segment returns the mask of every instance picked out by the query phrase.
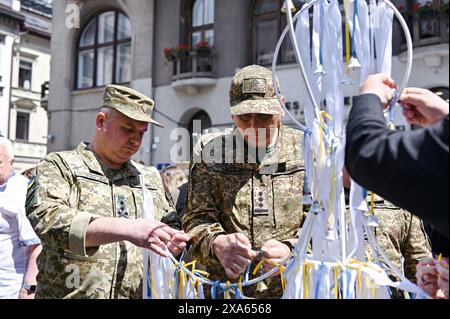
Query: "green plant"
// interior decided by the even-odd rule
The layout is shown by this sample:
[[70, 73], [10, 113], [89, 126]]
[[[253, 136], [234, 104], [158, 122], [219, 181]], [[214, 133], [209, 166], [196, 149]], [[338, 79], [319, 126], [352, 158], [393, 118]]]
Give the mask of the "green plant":
[[176, 59], [176, 54], [174, 48], [165, 48], [164, 51], [164, 56], [166, 61], [171, 62]]
[[423, 5], [417, 2], [413, 4], [412, 9], [412, 14], [420, 16], [432, 14], [439, 14], [448, 13], [449, 5], [448, 1], [445, 3], [436, 4], [431, 2], [432, 1], [428, 1]]
[[189, 56], [190, 49], [188, 45], [184, 44], [182, 44], [175, 48], [176, 54], [176, 56], [180, 58], [181, 57], [185, 57]]

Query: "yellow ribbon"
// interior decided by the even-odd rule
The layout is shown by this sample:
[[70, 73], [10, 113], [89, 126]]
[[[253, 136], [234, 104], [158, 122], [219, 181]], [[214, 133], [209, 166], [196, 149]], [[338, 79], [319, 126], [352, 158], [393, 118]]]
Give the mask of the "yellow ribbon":
[[360, 267], [358, 268], [358, 272], [357, 281], [358, 287], [361, 291], [362, 287], [362, 267], [360, 264]]
[[[284, 277], [284, 273], [286, 269], [286, 267], [278, 263], [274, 262], [270, 260], [261, 260], [256, 266], [253, 271], [252, 274], [255, 275], [263, 265], [265, 262], [277, 267], [279, 267], [279, 271], [280, 279], [283, 291], [283, 293], [286, 287], [287, 281]], [[240, 287], [241, 279], [242, 281], [242, 276], [240, 276], [238, 284], [239, 289], [242, 291], [242, 288]]]
[[[318, 159], [317, 163], [321, 163], [322, 159], [322, 150], [324, 143], [324, 138], [325, 118], [327, 118], [333, 121], [333, 117], [325, 111], [323, 110], [321, 111], [320, 112], [320, 125], [319, 146], [319, 150]], [[320, 194], [320, 182], [317, 188], [316, 199], [318, 199]], [[329, 150], [326, 150], [326, 154], [329, 154]], [[317, 169], [317, 164], [316, 167]]]
[[335, 299], [338, 299], [339, 295], [339, 282], [338, 280], [340, 271], [340, 267], [339, 265], [335, 265], [333, 269], [334, 275], [334, 286], [332, 291], [333, 295], [334, 293]]
[[380, 273], [383, 271], [378, 267], [377, 267], [371, 263], [371, 259], [369, 262], [363, 262], [353, 259], [348, 262], [350, 263], [349, 265], [345, 265], [346, 267], [354, 269], [359, 269], [355, 266], [350, 265], [353, 264], [355, 264], [359, 266], [363, 266], [371, 269]]
[[[150, 269], [152, 264], [152, 256], [150, 252], [149, 254], [149, 270], [150, 282], [152, 291], [152, 295], [153, 299], [159, 299], [159, 297], [156, 292], [156, 290], [154, 284], [153, 273]], [[146, 282], [145, 284], [147, 284]]]
[[329, 207], [328, 228], [329, 230], [333, 229], [334, 223], [334, 213], [333, 215], [334, 209], [334, 195], [335, 197], [334, 190], [334, 176], [335, 168], [333, 162], [332, 164], [330, 176], [330, 200], [329, 198], [330, 203]]
[[266, 260], [261, 260], [256, 266], [253, 271], [252, 274], [255, 275], [256, 275], [256, 274], [260, 269]]
[[284, 277], [284, 270], [286, 269], [282, 269], [285, 267], [280, 267], [279, 269], [280, 279], [282, 287], [283, 292], [285, 291], [286, 285], [287, 283], [285, 278]]
[[230, 283], [228, 280], [226, 283], [226, 291], [224, 293], [224, 299], [231, 299], [230, 296], [230, 290], [229, 292]]
[[195, 260], [186, 264], [185, 265], [183, 261], [182, 267], [183, 266], [187, 268], [187, 267], [192, 266], [191, 272], [194, 273], [192, 274], [198, 273], [204, 276], [205, 277], [209, 277], [210, 274], [208, 272], [198, 269], [196, 269], [196, 265], [197, 261]]
[[243, 294], [242, 283], [242, 274], [239, 278], [237, 285], [239, 290], [240, 290], [241, 294]]
[[184, 293], [183, 293], [186, 280], [185, 275], [185, 269], [184, 271], [185, 263], [183, 262], [182, 261], [181, 266], [179, 269], [180, 276], [179, 279], [179, 299], [184, 299]]
[[345, 34], [346, 54], [346, 66], [348, 66], [350, 62], [350, 56], [351, 52], [350, 43], [350, 35], [348, 21], [348, 0], [344, 0], [344, 4], [345, 22]]
[[306, 263], [304, 263], [303, 274], [303, 281], [304, 295], [304, 299], [309, 299], [310, 297], [309, 293], [310, 287], [310, 275], [309, 271], [310, 265]]
[[370, 211], [371, 215], [375, 215], [374, 210], [374, 194], [375, 193], [371, 192], [370, 199]]

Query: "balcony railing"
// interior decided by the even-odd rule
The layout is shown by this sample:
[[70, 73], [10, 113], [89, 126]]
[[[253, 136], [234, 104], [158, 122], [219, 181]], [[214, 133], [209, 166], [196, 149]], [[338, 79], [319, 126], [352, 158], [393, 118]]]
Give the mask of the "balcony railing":
[[[449, 41], [449, 15], [442, 13], [431, 12], [427, 14], [416, 15], [408, 18], [407, 20], [411, 33], [413, 40], [413, 47], [419, 47], [450, 42]], [[406, 42], [403, 37], [402, 46], [402, 50], [406, 49]]]
[[199, 55], [191, 52], [190, 56], [182, 57], [178, 57], [173, 63], [173, 74], [172, 81], [176, 81], [185, 79], [196, 78], [214, 78], [215, 76], [213, 70], [213, 57], [211, 54], [205, 55]]
[[34, 158], [39, 159], [39, 160], [46, 156], [47, 152], [47, 145], [43, 143], [36, 143], [25, 141], [15, 140], [17, 141], [13, 141], [13, 147], [15, 156], [19, 157], [23, 157]]
[[31, 10], [48, 16], [52, 16], [52, 6], [51, 2], [47, 1], [37, 0], [21, 0], [21, 6], [24, 8], [30, 9]]

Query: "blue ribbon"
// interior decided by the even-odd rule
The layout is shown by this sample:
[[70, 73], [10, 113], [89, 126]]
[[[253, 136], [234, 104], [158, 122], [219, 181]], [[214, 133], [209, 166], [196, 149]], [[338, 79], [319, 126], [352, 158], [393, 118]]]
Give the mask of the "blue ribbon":
[[319, 269], [318, 274], [318, 279], [315, 291], [315, 299], [319, 299], [319, 291], [321, 284], [321, 282], [325, 268], [325, 264], [322, 262]]
[[213, 299], [217, 299], [219, 295], [220, 294], [222, 293], [221, 284], [220, 280], [216, 280], [218, 281], [215, 281], [211, 288], [211, 298]]
[[355, 41], [356, 23], [356, 17], [358, 14], [358, 7], [357, 0], [354, 0], [354, 5], [353, 3], [354, 8], [353, 23], [353, 27], [351, 39], [351, 53], [352, 57], [354, 57], [356, 56], [355, 45]]
[[319, 46], [319, 59], [320, 65], [324, 66], [323, 65], [323, 48], [322, 50], [323, 45], [323, 41], [324, 25], [324, 17], [323, 0], [322, 0], [319, 2], [320, 14], [320, 22], [321, 30], [319, 40], [320, 41]]

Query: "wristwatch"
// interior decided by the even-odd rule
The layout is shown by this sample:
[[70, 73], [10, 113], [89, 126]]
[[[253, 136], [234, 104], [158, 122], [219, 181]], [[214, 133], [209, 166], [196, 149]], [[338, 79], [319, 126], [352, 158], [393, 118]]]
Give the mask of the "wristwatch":
[[23, 283], [22, 288], [26, 289], [29, 293], [35, 293], [36, 291], [36, 287], [38, 286], [34, 285], [24, 284]]

